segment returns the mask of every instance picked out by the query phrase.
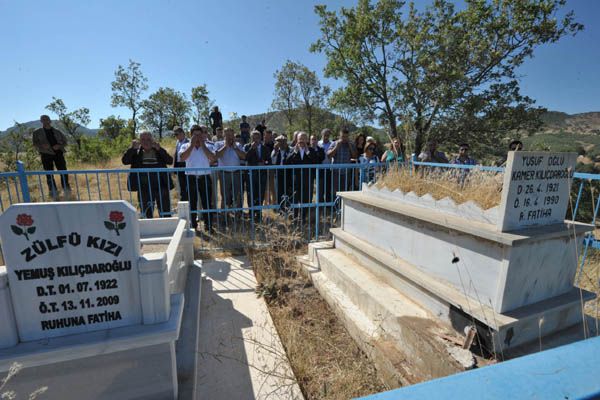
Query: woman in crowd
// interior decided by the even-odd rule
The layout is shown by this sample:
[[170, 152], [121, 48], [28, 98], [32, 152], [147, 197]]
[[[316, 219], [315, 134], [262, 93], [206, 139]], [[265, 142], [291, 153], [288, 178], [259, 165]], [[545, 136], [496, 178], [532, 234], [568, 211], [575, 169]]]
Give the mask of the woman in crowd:
[[366, 146], [364, 152], [359, 158], [359, 164], [372, 164], [374, 165], [369, 165], [365, 168], [363, 181], [369, 183], [374, 181], [376, 176], [376, 166], [379, 162], [379, 160], [375, 153], [377, 146], [376, 142], [374, 140], [366, 142]]
[[405, 153], [405, 147], [399, 137], [394, 137], [390, 143], [386, 145], [386, 150], [381, 157], [381, 162], [387, 164], [396, 163], [400, 164], [406, 162]]
[[366, 138], [365, 134], [361, 133], [356, 136], [355, 141], [355, 147], [356, 149], [358, 154], [361, 155], [364, 153], [366, 142]]

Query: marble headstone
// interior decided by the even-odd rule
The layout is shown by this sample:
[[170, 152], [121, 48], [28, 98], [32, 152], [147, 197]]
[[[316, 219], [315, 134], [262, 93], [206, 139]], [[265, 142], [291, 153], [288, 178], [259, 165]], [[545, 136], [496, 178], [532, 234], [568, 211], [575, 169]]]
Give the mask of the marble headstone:
[[12, 205], [0, 217], [0, 235], [20, 341], [28, 341], [139, 324], [142, 320], [138, 271], [139, 247], [139, 225], [135, 208], [123, 201], [98, 201], [94, 202], [77, 202], [20, 204]]
[[508, 154], [507, 165], [505, 170], [498, 228], [503, 232], [516, 230], [529, 227], [562, 223], [565, 218], [570, 196], [570, 189], [575, 169], [577, 153], [534, 152], [514, 151]]

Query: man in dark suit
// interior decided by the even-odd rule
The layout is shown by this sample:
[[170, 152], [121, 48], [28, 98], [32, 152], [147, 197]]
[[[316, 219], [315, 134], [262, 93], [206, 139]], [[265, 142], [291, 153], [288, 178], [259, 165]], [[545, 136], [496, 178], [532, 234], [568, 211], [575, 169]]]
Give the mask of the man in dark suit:
[[[315, 134], [310, 137], [310, 151], [312, 152], [314, 164], [322, 164], [325, 157], [325, 152], [323, 148], [318, 145], [318, 138]], [[319, 170], [315, 168], [309, 170], [309, 187], [310, 191], [309, 196], [309, 201], [313, 202], [313, 195], [315, 187], [316, 177], [319, 172]], [[314, 199], [315, 201], [319, 201], [318, 199]]]
[[[271, 165], [271, 153], [273, 149], [262, 143], [261, 138], [261, 133], [256, 130], [251, 133], [251, 143], [246, 144], [244, 149], [246, 153], [246, 161], [248, 166], [260, 166]], [[267, 186], [267, 172], [264, 168], [259, 170], [253, 170], [249, 171], [251, 179], [250, 191], [251, 191], [252, 206], [255, 207], [261, 206], [265, 197]], [[262, 219], [262, 210], [253, 210], [252, 212], [255, 222], [260, 222]]]
[[[170, 173], [166, 172], [143, 172], [139, 173], [131, 172], [131, 183], [130, 187], [137, 189], [140, 206], [142, 213], [147, 218], [153, 218], [154, 204], [158, 207], [160, 217], [171, 217], [170, 198], [169, 192], [172, 188], [172, 183]], [[132, 147], [128, 149], [122, 158], [123, 165], [131, 165], [131, 169], [148, 168], [164, 168], [173, 163], [173, 159], [159, 143], [155, 141], [150, 132], [141, 132], [139, 143], [136, 139], [132, 143]]]
[[[305, 132], [300, 132], [297, 137], [297, 143], [293, 150], [288, 156], [286, 163], [289, 165], [299, 165], [306, 166], [317, 163], [315, 152], [309, 146], [308, 134]], [[293, 200], [294, 204], [306, 204], [310, 203], [310, 196], [311, 192], [310, 187], [310, 181], [311, 172], [310, 168], [305, 167], [292, 170], [294, 174], [293, 181], [293, 187], [294, 191]], [[308, 208], [302, 208], [302, 220], [305, 221], [306, 219]], [[297, 207], [294, 212], [296, 218], [299, 214], [299, 210]]]
[[[292, 175], [291, 169], [276, 168], [275, 173], [276, 202], [282, 206], [282, 211], [286, 211], [286, 204], [290, 199], [293, 188]], [[271, 157], [272, 165], [278, 166], [282, 166], [286, 164], [286, 161], [290, 152], [286, 136], [280, 135], [276, 138]]]
[[[175, 151], [173, 158], [175, 168], [185, 168], [185, 161], [180, 160], [179, 153], [181, 148], [184, 143], [189, 143], [189, 139], [186, 136], [184, 131], [181, 127], [177, 126], [172, 129], [177, 140]], [[187, 182], [186, 176], [184, 171], [180, 171], [176, 173], [178, 178], [179, 188], [180, 201], [188, 201], [189, 197]]]

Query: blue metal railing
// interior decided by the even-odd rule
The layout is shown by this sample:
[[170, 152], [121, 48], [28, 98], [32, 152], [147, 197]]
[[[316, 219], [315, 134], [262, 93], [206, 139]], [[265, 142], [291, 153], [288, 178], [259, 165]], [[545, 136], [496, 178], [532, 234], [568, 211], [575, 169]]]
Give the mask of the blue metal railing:
[[586, 340], [481, 368], [382, 393], [364, 397], [364, 400], [461, 399], [462, 400], [505, 399], [600, 399], [600, 364], [598, 360], [600, 356], [600, 336]]
[[[206, 220], [206, 215], [219, 226], [228, 230], [246, 231], [254, 236], [256, 222], [261, 222], [263, 213], [269, 211], [287, 214], [300, 220], [299, 227], [308, 233], [305, 237], [310, 240], [328, 237], [328, 228], [335, 224], [338, 210], [335, 192], [359, 189], [362, 183], [372, 179], [391, 166], [383, 164], [340, 164], [216, 167], [201, 169], [172, 168], [156, 169], [107, 169], [52, 171], [26, 171], [22, 163], [17, 162], [17, 172], [0, 173], [0, 212], [12, 203], [58, 200], [127, 200], [139, 209], [141, 217], [169, 216], [179, 200], [190, 199], [190, 184], [199, 192], [200, 207], [193, 207], [193, 218]], [[600, 207], [600, 174], [574, 173], [572, 217], [583, 222], [595, 224]], [[420, 162], [413, 159], [409, 164], [400, 167], [411, 170], [422, 167], [467, 170], [477, 170], [492, 173], [503, 173], [502, 167], [443, 164]], [[585, 242], [584, 254], [589, 246], [596, 243], [594, 235], [590, 234]], [[137, 192], [128, 190], [132, 180], [140, 188]], [[189, 173], [209, 176], [201, 182]], [[66, 190], [61, 192], [55, 182], [55, 176]], [[163, 176], [169, 177], [165, 179], [154, 179]], [[242, 223], [243, 215], [247, 223]]]

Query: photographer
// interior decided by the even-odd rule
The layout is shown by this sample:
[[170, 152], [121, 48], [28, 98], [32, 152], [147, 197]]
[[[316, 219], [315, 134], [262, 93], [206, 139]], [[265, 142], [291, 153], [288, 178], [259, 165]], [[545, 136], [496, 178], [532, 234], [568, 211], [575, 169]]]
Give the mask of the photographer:
[[[142, 213], [147, 218], [153, 218], [154, 209], [155, 203], [158, 209], [160, 217], [167, 217], [171, 216], [170, 196], [169, 192], [173, 187], [173, 183], [169, 172], [131, 172], [128, 179], [128, 189], [131, 191], [137, 191], [139, 203]], [[131, 165], [131, 169], [150, 168], [164, 168], [173, 163], [173, 159], [167, 152], [152, 136], [150, 132], [141, 132], [139, 141], [133, 140], [132, 145], [121, 158], [124, 165]]]

